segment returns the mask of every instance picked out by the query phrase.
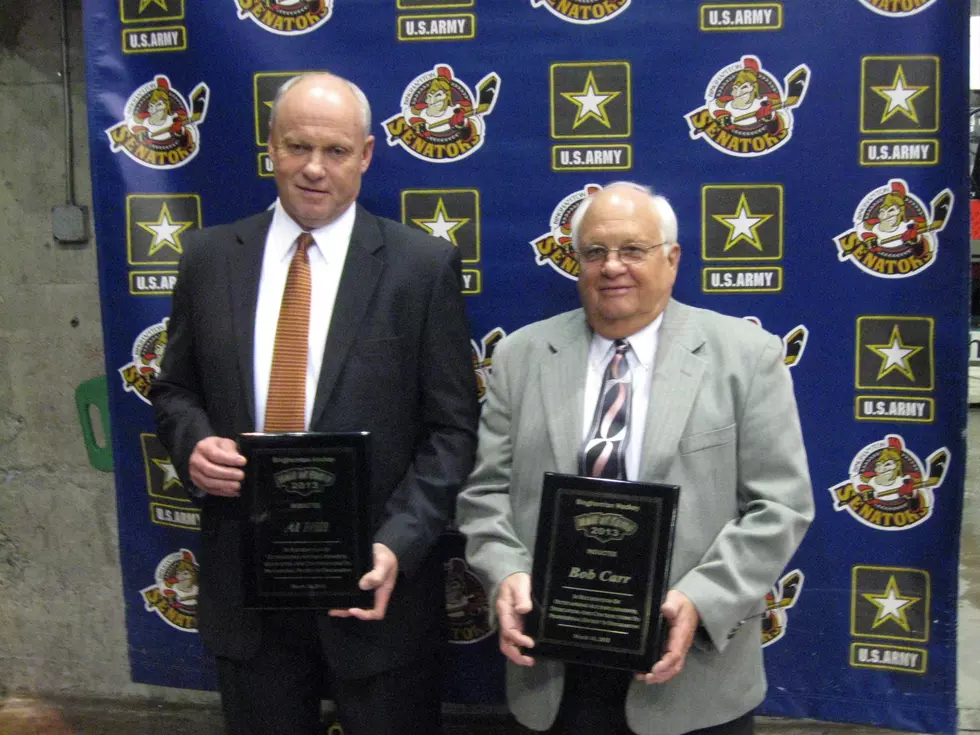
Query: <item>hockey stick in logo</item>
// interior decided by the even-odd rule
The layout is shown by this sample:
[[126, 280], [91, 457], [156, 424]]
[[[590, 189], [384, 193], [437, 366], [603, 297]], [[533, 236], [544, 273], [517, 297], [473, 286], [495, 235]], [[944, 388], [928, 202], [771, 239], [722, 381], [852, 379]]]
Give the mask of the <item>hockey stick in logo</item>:
[[[784, 80], [786, 87], [787, 96], [784, 101], [777, 101], [772, 104], [772, 110], [785, 109], [796, 106], [801, 103], [808, 86], [809, 71], [806, 66], [800, 66], [789, 74]], [[752, 112], [735, 117], [732, 122], [741, 122], [755, 117], [756, 113]]]
[[807, 342], [808, 336], [808, 331], [804, 326], [799, 325], [790, 332], [783, 338], [784, 346], [784, 363], [789, 367], [794, 366], [801, 358]]
[[207, 111], [208, 101], [208, 88], [202, 83], [196, 86], [190, 95], [191, 111], [190, 122], [197, 122], [202, 121]]
[[937, 487], [942, 484], [947, 471], [950, 457], [949, 453], [944, 447], [931, 454], [927, 460], [928, 477], [924, 480], [917, 480], [914, 484], [915, 488]]
[[[952, 193], [947, 190], [943, 190], [931, 203], [931, 207], [932, 221], [925, 226], [918, 229], [918, 233], [943, 230], [951, 210], [953, 199]], [[899, 240], [903, 238], [904, 232], [878, 241], [879, 246], [885, 244]]]
[[[477, 86], [477, 105], [475, 109], [468, 110], [464, 112], [464, 117], [468, 117], [481, 114], [489, 114], [495, 105], [500, 78], [496, 73], [491, 73], [484, 78]], [[453, 117], [448, 117], [430, 124], [426, 127], [430, 130], [450, 124]]]

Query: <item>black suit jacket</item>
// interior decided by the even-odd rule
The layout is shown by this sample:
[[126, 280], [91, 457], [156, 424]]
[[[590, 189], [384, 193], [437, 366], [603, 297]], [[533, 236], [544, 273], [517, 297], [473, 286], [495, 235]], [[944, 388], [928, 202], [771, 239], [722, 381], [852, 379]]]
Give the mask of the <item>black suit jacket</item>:
[[[456, 492], [472, 468], [478, 407], [460, 280], [459, 252], [447, 242], [371, 214], [359, 206], [330, 324], [310, 425], [311, 431], [370, 431], [373, 437], [370, 507], [375, 541], [387, 545], [399, 559], [399, 576], [384, 621], [366, 622], [318, 615], [324, 652], [335, 673], [346, 678], [364, 676], [405, 663], [437, 644], [444, 596], [438, 560], [430, 553], [451, 512]], [[160, 374], [150, 390], [160, 436], [185, 486], [191, 487], [187, 464], [197, 442], [211, 434], [231, 438], [254, 429], [253, 344], [255, 313], [265, 240], [272, 214], [267, 212], [231, 224], [202, 230], [185, 241], [168, 329], [168, 343]], [[202, 509], [199, 627], [204, 643], [216, 655], [245, 660], [256, 652], [260, 636], [260, 614], [243, 608], [241, 548], [242, 510], [241, 500], [206, 495], [199, 499]]]

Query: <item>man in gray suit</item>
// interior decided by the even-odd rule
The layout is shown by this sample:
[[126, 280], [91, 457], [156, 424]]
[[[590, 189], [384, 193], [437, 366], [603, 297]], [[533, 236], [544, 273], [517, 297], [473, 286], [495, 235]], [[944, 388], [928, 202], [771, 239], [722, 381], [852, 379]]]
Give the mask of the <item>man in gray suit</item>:
[[[507, 700], [518, 721], [533, 730], [560, 733], [671, 735], [682, 733], [740, 735], [753, 732], [752, 712], [766, 692], [758, 617], [765, 609], [764, 597], [793, 554], [813, 516], [813, 499], [795, 398], [780, 339], [743, 320], [684, 305], [670, 298], [680, 259], [676, 218], [666, 200], [635, 184], [617, 183], [606, 187], [579, 206], [572, 223], [573, 246], [581, 266], [578, 286], [583, 308], [525, 327], [498, 345], [480, 426], [477, 464], [458, 500], [457, 516], [470, 563], [491, 585], [500, 628], [500, 649], [507, 657]], [[544, 471], [582, 475], [596, 445], [602, 450], [598, 464], [621, 463], [621, 479], [677, 484], [681, 489], [669, 588], [662, 610], [669, 632], [663, 656], [650, 671], [633, 674], [532, 657], [534, 641], [525, 634], [523, 616], [531, 610], [531, 568]], [[631, 387], [628, 400], [603, 404], [613, 361], [624, 359]], [[628, 437], [620, 448], [608, 427], [619, 421]]]

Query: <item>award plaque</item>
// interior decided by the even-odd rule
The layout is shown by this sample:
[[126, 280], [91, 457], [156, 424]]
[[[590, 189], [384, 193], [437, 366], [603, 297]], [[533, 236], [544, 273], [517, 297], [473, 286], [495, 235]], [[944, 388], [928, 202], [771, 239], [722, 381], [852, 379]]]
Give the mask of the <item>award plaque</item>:
[[373, 567], [369, 512], [369, 436], [367, 432], [336, 434], [313, 433], [243, 434], [238, 438], [239, 451], [247, 460], [241, 494], [244, 510], [243, 547], [245, 608], [257, 609], [323, 609], [373, 606], [373, 591], [360, 591], [357, 581]]
[[524, 631], [535, 640], [535, 647], [524, 652], [579, 663], [647, 673], [660, 656], [667, 629], [660, 612], [667, 589], [679, 490], [677, 486], [545, 473], [532, 574], [533, 611], [528, 615]]

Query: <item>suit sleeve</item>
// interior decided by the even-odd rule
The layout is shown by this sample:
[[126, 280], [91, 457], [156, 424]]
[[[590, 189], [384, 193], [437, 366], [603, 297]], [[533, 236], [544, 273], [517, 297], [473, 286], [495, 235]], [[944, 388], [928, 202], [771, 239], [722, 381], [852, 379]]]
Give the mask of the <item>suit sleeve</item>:
[[194, 269], [192, 265], [196, 251], [190, 239], [185, 244], [185, 252], [179, 264], [178, 275], [172, 298], [172, 310], [167, 329], [167, 346], [162, 363], [160, 373], [151, 386], [150, 396], [156, 418], [158, 437], [169, 452], [178, 475], [191, 496], [200, 498], [206, 495], [191, 484], [188, 468], [189, 459], [198, 441], [214, 434], [203, 404], [193, 333], [193, 315]]
[[457, 501], [457, 519], [460, 531], [466, 536], [466, 554], [468, 562], [491, 586], [490, 611], [494, 610], [498, 587], [505, 578], [517, 572], [532, 573], [531, 553], [519, 539], [513, 525], [510, 492], [513, 446], [512, 442], [513, 398], [508, 381], [512, 379], [510, 341], [506, 337], [495, 349], [493, 370], [487, 383], [487, 400], [480, 419], [478, 451], [475, 468]]
[[794, 553], [814, 515], [814, 504], [798, 412], [789, 371], [783, 362], [781, 340], [773, 335], [764, 346], [737, 417], [737, 469], [736, 488], [740, 515], [725, 525], [696, 566], [674, 586], [694, 603], [700, 615], [702, 626], [715, 650], [724, 651], [728, 641], [747, 618], [753, 620], [759, 605]]
[[441, 263], [429, 297], [419, 350], [419, 376], [420, 408], [423, 431], [408, 472], [388, 501], [386, 508], [386, 520], [376, 534], [375, 541], [387, 545], [398, 558], [400, 571], [410, 575], [416, 571], [450, 520], [456, 494], [472, 467], [476, 443], [476, 425], [479, 411], [464, 302], [461, 292], [461, 269], [459, 251], [452, 247]]

